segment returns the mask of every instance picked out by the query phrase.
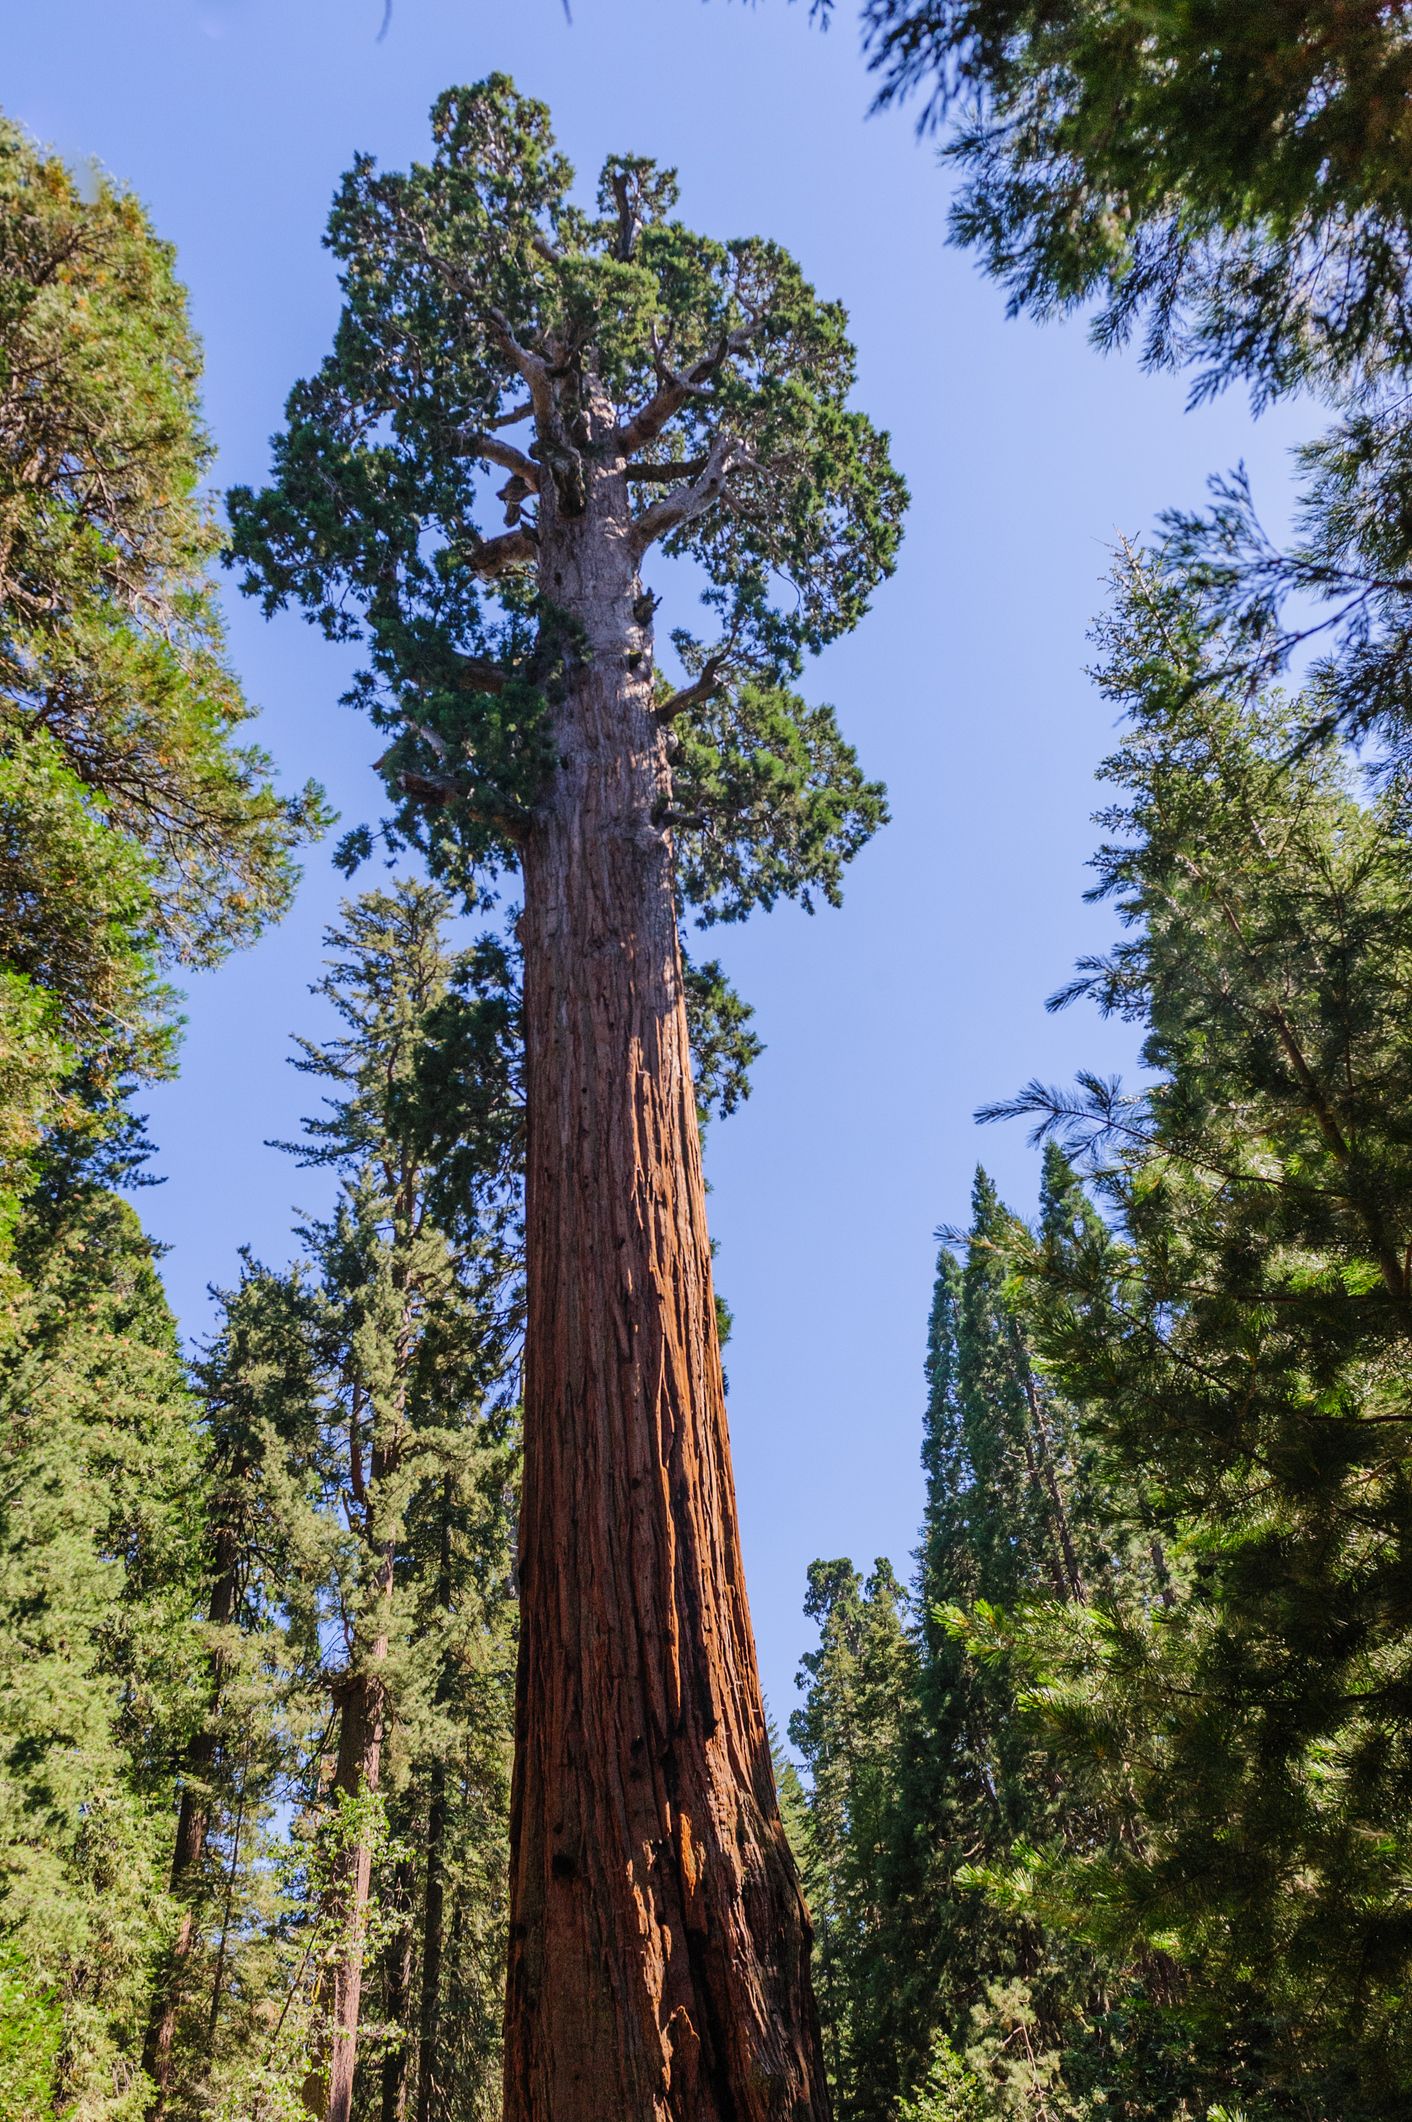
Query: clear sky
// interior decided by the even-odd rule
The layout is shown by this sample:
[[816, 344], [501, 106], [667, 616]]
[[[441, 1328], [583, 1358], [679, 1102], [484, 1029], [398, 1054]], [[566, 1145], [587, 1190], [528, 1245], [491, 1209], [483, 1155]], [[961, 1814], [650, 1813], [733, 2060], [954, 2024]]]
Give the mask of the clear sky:
[[[10, 0], [4, 34], [6, 110], [71, 159], [95, 157], [136, 190], [177, 252], [208, 356], [206, 403], [222, 484], [260, 479], [288, 386], [323, 355], [337, 311], [337, 284], [319, 241], [333, 185], [356, 149], [397, 167], [427, 149], [426, 110], [441, 87], [501, 69], [552, 107], [561, 140], [588, 181], [608, 151], [647, 153], [680, 169], [684, 218], [717, 236], [759, 232], [787, 243], [821, 291], [847, 303], [860, 349], [860, 403], [889, 430], [915, 498], [899, 570], [856, 635], [830, 650], [808, 679], [891, 789], [893, 824], [856, 862], [842, 913], [782, 910], [709, 939], [748, 998], [767, 1046], [750, 1103], [707, 1141], [720, 1284], [737, 1320], [726, 1361], [747, 1561], [767, 1691], [783, 1723], [810, 1631], [799, 1609], [811, 1557], [889, 1555], [905, 1573], [920, 1513], [921, 1368], [937, 1223], [964, 1220], [972, 1169], [982, 1155], [1014, 1206], [1033, 1206], [1036, 1162], [1018, 1128], [976, 1131], [972, 1111], [1030, 1078], [1131, 1067], [1131, 1034], [1081, 1009], [1047, 1018], [1043, 998], [1111, 931], [1111, 912], [1082, 906], [1096, 764], [1112, 740], [1109, 711], [1082, 674], [1110, 544], [1169, 504], [1198, 502], [1205, 474], [1246, 458], [1262, 493], [1280, 495], [1293, 416], [1253, 424], [1238, 397], [1185, 416], [1182, 385], [1090, 351], [1081, 323], [1042, 328], [1005, 318], [1003, 296], [943, 241], [947, 181], [899, 114], [872, 118], [848, 0], [827, 36], [783, 0], [574, 0], [571, 24], [560, 0], [398, 0], [381, 43], [382, 0]], [[203, 1328], [208, 1283], [231, 1280], [242, 1242], [273, 1262], [287, 1257], [292, 1207], [319, 1205], [320, 1183], [263, 1143], [293, 1133], [311, 1087], [286, 1066], [289, 1033], [314, 1030], [321, 933], [345, 887], [316, 849], [294, 914], [260, 948], [191, 984], [183, 1077], [148, 1100], [167, 1183], [139, 1198], [187, 1331]], [[291, 615], [268, 625], [230, 593], [231, 647], [283, 776], [322, 779], [347, 823], [378, 814], [374, 733], [336, 702], [352, 663]]]

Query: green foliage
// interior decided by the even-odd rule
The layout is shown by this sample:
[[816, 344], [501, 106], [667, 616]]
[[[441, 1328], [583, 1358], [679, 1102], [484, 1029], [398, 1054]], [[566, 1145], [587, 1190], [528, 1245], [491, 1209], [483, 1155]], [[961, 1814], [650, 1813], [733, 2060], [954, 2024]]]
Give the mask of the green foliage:
[[[788, 254], [760, 238], [715, 243], [674, 220], [675, 175], [633, 157], [606, 163], [593, 214], [571, 200], [572, 170], [554, 146], [547, 112], [500, 76], [443, 94], [433, 109], [434, 159], [398, 175], [359, 157], [337, 196], [328, 231], [346, 296], [332, 354], [291, 396], [270, 488], [231, 494], [234, 549], [268, 610], [295, 600], [332, 638], [363, 638], [371, 659], [352, 696], [391, 739], [380, 763], [396, 808], [384, 834], [421, 847], [446, 878], [513, 863], [553, 760], [544, 744], [544, 708], [589, 654], [579, 611], [537, 576], [534, 489], [550, 479], [563, 515], [582, 512], [595, 454], [618, 450], [629, 492], [663, 495], [634, 518], [642, 542], [696, 563], [718, 638], [673, 637], [687, 680], [670, 715], [671, 796], [660, 817], [679, 831], [681, 893], [709, 918], [734, 918], [781, 895], [837, 897], [841, 867], [884, 817], [881, 789], [864, 780], [828, 709], [808, 709], [789, 686], [806, 657], [858, 622], [874, 585], [892, 566], [905, 494], [879, 433], [849, 405], [855, 362], [840, 306], [819, 301]], [[487, 482], [508, 467], [504, 536], [490, 535]], [[588, 410], [608, 397], [618, 417], [612, 438], [589, 441]], [[521, 451], [506, 433], [533, 418], [534, 436]]]
[[1094, 335], [1108, 345], [1142, 328], [1149, 363], [1203, 367], [1201, 390], [1244, 375], [1264, 394], [1406, 360], [1412, 346], [1406, 279], [1412, 206], [1405, 112], [1412, 71], [1412, 38], [1398, 9], [1330, 9], [1302, 0], [1260, 0], [1236, 10], [1205, 0], [865, 0], [862, 12], [884, 101], [921, 92], [925, 123], [960, 114], [945, 151], [966, 173], [952, 216], [957, 240], [974, 245], [1020, 306], [1044, 312], [1102, 298]]
[[0, 1258], [43, 1139], [59, 1125], [93, 1128], [123, 1078], [169, 1068], [175, 1033], [171, 994], [158, 975], [162, 962], [205, 965], [255, 936], [286, 907], [296, 877], [291, 850], [324, 822], [317, 790], [279, 799], [263, 752], [233, 740], [250, 711], [226, 665], [209, 569], [219, 538], [197, 488], [211, 454], [198, 419], [199, 357], [169, 249], [155, 239], [136, 200], [101, 177], [89, 189], [0, 118], [0, 987]]
[[[408, 883], [349, 902], [332, 933], [322, 989], [338, 1020], [331, 1039], [299, 1042], [298, 1065], [325, 1093], [294, 1152], [340, 1177], [333, 1213], [302, 1230], [303, 1257], [286, 1273], [248, 1263], [198, 1371], [213, 1451], [210, 1520], [242, 1554], [240, 1603], [227, 1629], [208, 1632], [220, 1663], [218, 1698], [209, 1714], [211, 1831], [201, 1875], [187, 1896], [199, 1934], [184, 1977], [172, 2114], [285, 2122], [327, 2041], [332, 1969], [358, 1936], [364, 1960], [358, 2099], [378, 2111], [374, 2089], [386, 2069], [416, 2082], [421, 2015], [430, 2008], [439, 2027], [435, 2049], [446, 2113], [489, 2119], [498, 2059], [515, 1631], [511, 1544], [517, 1451], [512, 1368], [518, 1309], [514, 1179], [520, 1118], [501, 1065], [519, 1038], [506, 956], [492, 937], [452, 953], [442, 935], [448, 903], [436, 889]], [[456, 1200], [440, 1161], [445, 1086], [471, 1087], [484, 1063], [482, 1128], [459, 1141], [457, 1171], [484, 1152], [474, 1186]], [[372, 1686], [383, 1731], [378, 1783], [350, 1779], [337, 1740], [349, 1701]], [[350, 1900], [351, 1855], [365, 1848], [373, 1887], [364, 1910]], [[431, 1924], [439, 1935], [440, 1973], [423, 1982]], [[410, 1934], [415, 1983], [400, 1980]]]
[[896, 2111], [897, 2122], [984, 2122], [989, 2112], [981, 2082], [963, 2064], [946, 2038], [940, 2035], [935, 2041], [925, 2077], [912, 2097], [900, 2103]]
[[53, 1995], [37, 1989], [27, 1973], [22, 1955], [9, 1940], [0, 1950], [0, 2111], [17, 2117], [36, 2114], [52, 2108], [58, 2054], [63, 2036], [61, 2009]]
[[130, 1209], [109, 1193], [88, 1186], [32, 1199], [17, 1232], [16, 1262], [25, 1281], [21, 1325], [0, 1385], [5, 1439], [0, 1474], [0, 1949], [5, 1957], [2, 2069], [52, 2083], [55, 2112], [105, 2122], [135, 2116], [147, 1971], [162, 1911], [172, 1755], [191, 1712], [199, 1658], [193, 1627], [203, 1470], [197, 1425], [153, 1260]]
[[1384, 2114], [1412, 2085], [1402, 2006], [1412, 1946], [1405, 1920], [1409, 1412], [1401, 1382], [1408, 1325], [1407, 945], [1412, 858], [1390, 801], [1361, 798], [1346, 759], [1326, 747], [1289, 758], [1302, 703], [1227, 696], [1224, 649], [1161, 571], [1134, 555], [1103, 633], [1105, 687], [1129, 710], [1124, 742], [1105, 770], [1118, 789], [1097, 889], [1116, 898], [1127, 933], [1109, 955], [1086, 965], [1076, 989], [1145, 1023], [1153, 1087], [1137, 1096], [1090, 1078], [1071, 1096], [1034, 1087], [1015, 1104], [1095, 1160], [1109, 1223], [1063, 1261], [1041, 1244], [1023, 1270], [1043, 1292], [1045, 1361], [1084, 1403], [1105, 1450], [1146, 1501], [1171, 1561], [1165, 1598], [1099, 1611], [1060, 1635], [1045, 1624], [1020, 1632], [1037, 1707], [1053, 1740], [1141, 1824], [1127, 1839], [1050, 1868], [1044, 1891], [1091, 1933], [1143, 1942], [1181, 1964], [1189, 2018], [1253, 2052], [1272, 2111]]

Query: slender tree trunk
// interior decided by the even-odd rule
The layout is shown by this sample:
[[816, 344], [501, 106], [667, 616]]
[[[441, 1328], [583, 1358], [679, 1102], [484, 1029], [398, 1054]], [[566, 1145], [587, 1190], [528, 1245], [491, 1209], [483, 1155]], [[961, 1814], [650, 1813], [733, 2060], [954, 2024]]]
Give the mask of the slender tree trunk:
[[[1010, 1326], [1012, 1356], [1032, 1420], [1039, 1478], [1049, 1509], [1050, 1526], [1059, 1545], [1061, 1561], [1060, 1598], [1082, 1604], [1086, 1598], [1086, 1588], [1056, 1463], [1042, 1399], [1028, 1356], [1021, 1342], [1018, 1323], [1012, 1319]], [[1031, 1462], [1032, 1480], [1036, 1468]]]
[[688, 1044], [670, 843], [660, 813], [670, 793], [662, 730], [652, 717], [650, 611], [635, 574], [622, 475], [596, 466], [585, 514], [564, 520], [552, 492], [540, 500], [541, 583], [547, 599], [578, 622], [577, 662], [551, 711], [555, 764], [523, 852], [528, 1119], [525, 1446], [504, 2120], [516, 2122], [824, 2122], [828, 2100], [809, 1971], [809, 1923], [777, 1803], [740, 1555]]
[[[366, 1834], [337, 1852], [323, 1905], [337, 1923], [338, 1947], [323, 1984], [328, 2000], [326, 2031], [303, 2091], [304, 2105], [321, 2122], [351, 2122], [366, 1931], [371, 1885], [372, 1845]], [[348, 1675], [342, 1685], [334, 1791], [361, 1800], [378, 1792], [385, 1711], [384, 1690], [379, 1668], [387, 1653], [383, 1638], [374, 1648], [368, 1669]]]
[[384, 2057], [382, 2075], [381, 2122], [403, 2122], [407, 2108], [410, 2032], [408, 2023], [412, 1981], [413, 1941], [413, 1899], [416, 1883], [415, 1868], [410, 1860], [401, 1860], [395, 1868], [393, 1888], [402, 1920], [387, 1946], [384, 1961], [385, 2014], [390, 2028], [397, 2029], [397, 2037]]
[[[445, 1840], [448, 1818], [446, 1762], [438, 1753], [431, 1765], [428, 1809], [420, 1979], [416, 2089], [416, 2122], [434, 2122], [440, 2107], [438, 2041], [445, 1916]], [[443, 1509], [437, 1598], [444, 1610], [451, 1607], [451, 1528], [453, 1487], [451, 1475], [443, 1480]], [[449, 1676], [444, 1664], [437, 1686], [437, 1702], [444, 1700]]]
[[[142, 2067], [155, 2088], [147, 2110], [152, 2122], [160, 2122], [170, 2097], [174, 2039], [192, 1955], [198, 1940], [198, 1898], [210, 1824], [209, 1780], [216, 1755], [215, 1717], [220, 1705], [225, 1669], [223, 1654], [218, 1647], [211, 1652], [208, 1714], [202, 1726], [189, 1742], [182, 1768], [182, 1787], [168, 1891], [181, 1907], [178, 1928], [155, 1986], [143, 2045]], [[208, 1608], [208, 1622], [213, 1629], [227, 1627], [233, 1619], [240, 1593], [238, 1536], [233, 1526], [219, 1528], [214, 1543], [215, 1572]]]

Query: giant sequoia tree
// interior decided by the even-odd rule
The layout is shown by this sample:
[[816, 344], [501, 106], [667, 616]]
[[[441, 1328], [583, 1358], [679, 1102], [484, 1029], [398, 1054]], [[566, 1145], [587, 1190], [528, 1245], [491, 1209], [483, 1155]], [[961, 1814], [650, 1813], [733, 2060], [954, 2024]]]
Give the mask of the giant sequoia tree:
[[[232, 497], [237, 549], [270, 608], [295, 598], [336, 638], [362, 634], [371, 656], [357, 692], [389, 739], [380, 762], [396, 808], [384, 831], [424, 848], [442, 875], [521, 872], [528, 1139], [525, 1471], [505, 2115], [509, 2122], [586, 2117], [822, 2117], [826, 2102], [808, 1970], [808, 1926], [777, 1806], [739, 1554], [686, 1019], [679, 913], [734, 919], [780, 895], [837, 897], [842, 867], [884, 815], [828, 709], [807, 707], [790, 688], [806, 656], [855, 623], [894, 555], [904, 494], [880, 434], [847, 404], [855, 367], [842, 310], [818, 300], [786, 253], [760, 238], [717, 244], [673, 221], [673, 175], [635, 157], [608, 161], [592, 212], [576, 205], [544, 111], [498, 77], [439, 99], [432, 162], [392, 176], [359, 159], [340, 190], [329, 231], [347, 297], [331, 356], [291, 397], [270, 489]], [[704, 576], [713, 638], [676, 634], [677, 682], [659, 672], [643, 561], [658, 546]]]

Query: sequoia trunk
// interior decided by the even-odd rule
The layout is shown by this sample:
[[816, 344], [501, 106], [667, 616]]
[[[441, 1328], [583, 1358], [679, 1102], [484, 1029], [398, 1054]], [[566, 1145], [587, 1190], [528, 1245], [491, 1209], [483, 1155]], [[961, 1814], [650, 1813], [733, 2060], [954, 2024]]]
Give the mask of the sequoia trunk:
[[584, 512], [565, 520], [547, 494], [540, 507], [541, 590], [574, 624], [575, 662], [550, 712], [555, 765], [524, 848], [528, 1287], [518, 1685], [504, 2115], [512, 2122], [823, 2122], [828, 2105], [809, 1973], [809, 1924], [778, 1810], [739, 1548], [665, 806], [670, 796], [663, 731], [652, 714], [651, 602], [640, 596], [623, 478], [597, 460]]

